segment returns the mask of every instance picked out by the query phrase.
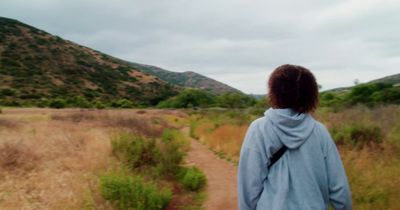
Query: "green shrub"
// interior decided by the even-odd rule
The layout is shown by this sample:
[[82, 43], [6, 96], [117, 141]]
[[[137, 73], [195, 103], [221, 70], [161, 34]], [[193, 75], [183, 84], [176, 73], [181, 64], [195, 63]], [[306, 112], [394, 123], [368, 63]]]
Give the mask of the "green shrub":
[[106, 104], [105, 105], [102, 101], [98, 100], [96, 100], [93, 102], [93, 106], [97, 109], [105, 109], [107, 107]]
[[162, 139], [162, 143], [160, 144], [161, 156], [160, 162], [157, 166], [158, 173], [161, 175], [167, 175], [172, 176], [177, 175], [181, 167], [179, 166], [183, 160], [185, 154], [183, 150], [184, 146], [186, 145], [186, 141], [179, 131], [171, 129], [166, 129], [163, 134]]
[[221, 107], [230, 108], [243, 108], [252, 106], [256, 104], [256, 100], [253, 98], [244, 94], [240, 93], [231, 93], [227, 92], [229, 93], [225, 93], [216, 97], [216, 100], [217, 106]]
[[10, 88], [7, 88], [0, 90], [0, 95], [7, 96], [16, 96], [17, 94], [17, 90]]
[[77, 96], [73, 97], [67, 98], [66, 103], [69, 105], [67, 106], [75, 107], [84, 108], [88, 108], [92, 107], [91, 103], [85, 98], [81, 96]]
[[189, 190], [193, 191], [197, 191], [204, 187], [206, 184], [206, 177], [202, 171], [195, 167], [193, 167], [183, 170], [180, 180], [184, 187]]
[[49, 100], [49, 107], [54, 108], [60, 109], [61, 108], [65, 108], [67, 103], [66, 102], [65, 100], [61, 99], [56, 98], [58, 99], [53, 99]]
[[208, 107], [212, 106], [215, 102], [215, 96], [206, 91], [202, 90], [194, 89], [186, 89], [176, 96], [160, 102], [157, 106], [157, 107], [162, 108], [183, 108], [202, 107]]
[[130, 209], [143, 210], [150, 210], [165, 209], [168, 205], [172, 197], [172, 193], [170, 189], [166, 188], [161, 189], [157, 188], [154, 184], [144, 182], [142, 178], [138, 177], [127, 176], [111, 175], [101, 176], [100, 183], [101, 193], [104, 198], [112, 203], [117, 209], [122, 210]]
[[133, 169], [148, 166], [153, 166], [160, 162], [160, 151], [156, 145], [155, 139], [147, 139], [136, 135], [125, 133], [117, 136], [112, 139], [112, 151], [114, 155], [124, 162], [131, 168]]
[[383, 135], [381, 129], [377, 126], [358, 123], [354, 123], [343, 126], [341, 129], [335, 128], [331, 129], [332, 136], [338, 144], [348, 144], [354, 147], [362, 147], [366, 145], [377, 144], [382, 143]]

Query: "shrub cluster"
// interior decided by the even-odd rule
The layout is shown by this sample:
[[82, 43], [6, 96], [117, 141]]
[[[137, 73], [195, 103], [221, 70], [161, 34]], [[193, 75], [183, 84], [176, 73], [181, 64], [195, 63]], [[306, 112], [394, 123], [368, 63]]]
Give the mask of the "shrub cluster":
[[22, 99], [18, 97], [4, 96], [0, 101], [0, 105], [14, 107], [22, 107], [20, 106], [29, 107], [35, 106], [40, 107], [45, 107], [61, 109], [62, 108], [94, 108], [98, 109], [111, 108], [132, 108], [144, 105], [137, 104], [133, 101], [125, 98], [108, 100], [104, 99], [97, 99], [89, 100], [84, 97], [80, 96], [68, 97], [42, 98], [34, 99]]
[[166, 188], [160, 189], [154, 184], [150, 183], [146, 183], [143, 179], [137, 176], [106, 175], [101, 177], [100, 181], [101, 191], [102, 196], [107, 200], [112, 202], [117, 209], [122, 210], [130, 209], [143, 210], [150, 210], [165, 209], [168, 205], [172, 197], [172, 193], [170, 189]]
[[155, 139], [149, 139], [127, 133], [121, 134], [117, 137], [112, 140], [112, 150], [113, 154], [121, 160], [128, 165], [128, 167], [132, 169], [136, 169], [149, 166], [154, 166], [160, 161], [161, 157], [160, 151], [156, 144]]
[[400, 87], [391, 84], [379, 83], [374, 83], [370, 84], [362, 84], [352, 87], [350, 91], [337, 93], [329, 92], [325, 92], [321, 93], [320, 98], [320, 105], [326, 107], [332, 107], [338, 109], [343, 107], [347, 107], [352, 106], [358, 104], [362, 104], [371, 107], [381, 104], [400, 104]]
[[368, 146], [381, 143], [383, 138], [383, 134], [381, 130], [378, 126], [374, 125], [370, 125], [359, 123], [353, 123], [349, 124], [346, 124], [340, 128], [332, 128], [331, 131], [333, 139], [339, 144], [343, 144], [350, 145], [354, 147], [359, 147]]
[[209, 107], [239, 108], [243, 108], [252, 106], [257, 102], [253, 98], [244, 94], [238, 93], [225, 93], [221, 95], [214, 95], [204, 90], [194, 89], [186, 89], [176, 96], [160, 102], [156, 107], [163, 108], [187, 108], [200, 107], [204, 108]]

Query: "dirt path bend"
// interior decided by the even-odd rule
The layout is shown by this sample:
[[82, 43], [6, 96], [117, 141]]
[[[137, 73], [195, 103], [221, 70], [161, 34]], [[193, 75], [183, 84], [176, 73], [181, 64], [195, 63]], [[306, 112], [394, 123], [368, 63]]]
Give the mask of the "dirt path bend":
[[221, 159], [205, 146], [189, 136], [189, 128], [185, 128], [181, 130], [191, 140], [191, 146], [189, 151], [188, 151], [186, 160], [188, 164], [197, 166], [199, 168], [204, 172], [207, 178], [207, 185], [205, 190], [207, 195], [207, 198], [204, 203], [204, 210], [233, 210], [237, 209], [237, 168], [233, 164]]

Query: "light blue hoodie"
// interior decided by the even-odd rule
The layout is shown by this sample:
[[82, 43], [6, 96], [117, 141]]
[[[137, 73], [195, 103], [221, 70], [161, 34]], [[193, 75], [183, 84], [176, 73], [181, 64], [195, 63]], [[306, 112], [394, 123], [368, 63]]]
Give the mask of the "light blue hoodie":
[[[238, 197], [240, 210], [327, 210], [330, 202], [336, 210], [352, 210], [351, 196], [347, 178], [337, 149], [325, 126], [308, 114], [300, 114], [290, 109], [274, 109], [270, 108], [264, 114], [265, 116], [253, 121], [247, 131], [241, 150], [238, 171]], [[284, 145], [288, 148], [282, 157], [268, 170], [269, 158]]]

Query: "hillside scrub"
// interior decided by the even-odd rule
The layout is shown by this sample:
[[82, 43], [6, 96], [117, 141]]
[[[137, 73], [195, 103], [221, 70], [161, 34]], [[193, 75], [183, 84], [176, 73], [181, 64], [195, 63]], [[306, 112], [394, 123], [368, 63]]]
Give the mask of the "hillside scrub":
[[219, 95], [215, 95], [207, 91], [196, 89], [186, 89], [180, 93], [176, 96], [160, 102], [157, 106], [159, 108], [192, 108], [197, 107], [204, 108], [211, 107], [234, 108], [243, 108], [250, 107], [256, 104], [256, 100], [251, 97], [241, 93], [224, 93]]
[[373, 83], [371, 84], [362, 84], [352, 87], [349, 91], [336, 93], [334, 92], [322, 92], [320, 95], [320, 105], [323, 107], [331, 107], [337, 110], [340, 109], [353, 106], [359, 104], [365, 105], [369, 107], [373, 107], [378, 105], [387, 104], [400, 104], [400, 86], [395, 86], [391, 84], [379, 83]]
[[[177, 94], [180, 88], [164, 81], [152, 75], [145, 73], [123, 61], [89, 48], [79, 45], [12, 19], [0, 17], [0, 46], [2, 50], [0, 60], [0, 82], [2, 86], [0, 90], [0, 105], [30, 107], [34, 106], [49, 107], [45, 101], [57, 98], [64, 100], [78, 96], [89, 102], [97, 100], [107, 103], [111, 101], [126, 100], [133, 101], [135, 105], [154, 106], [159, 102]], [[77, 107], [86, 108], [90, 104], [72, 101], [67, 103], [66, 107]], [[111, 107], [127, 107], [133, 104], [125, 103], [116, 103]]]

